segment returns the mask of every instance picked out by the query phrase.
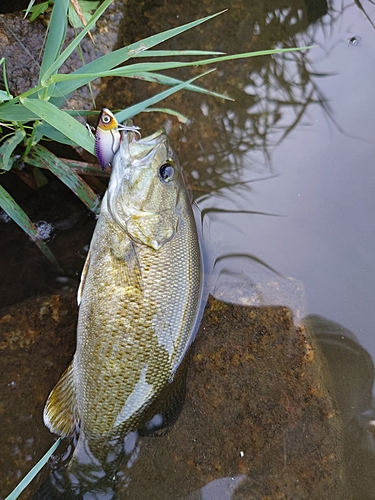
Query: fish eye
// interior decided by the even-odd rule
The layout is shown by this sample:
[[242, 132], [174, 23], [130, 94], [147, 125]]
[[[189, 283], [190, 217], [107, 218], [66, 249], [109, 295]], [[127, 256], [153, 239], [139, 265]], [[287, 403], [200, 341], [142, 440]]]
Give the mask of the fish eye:
[[170, 182], [173, 178], [175, 169], [174, 168], [170, 163], [164, 163], [159, 169], [159, 177], [162, 181], [166, 183]]
[[103, 123], [107, 124], [110, 123], [111, 119], [111, 117], [109, 115], [105, 114], [102, 117], [102, 119]]

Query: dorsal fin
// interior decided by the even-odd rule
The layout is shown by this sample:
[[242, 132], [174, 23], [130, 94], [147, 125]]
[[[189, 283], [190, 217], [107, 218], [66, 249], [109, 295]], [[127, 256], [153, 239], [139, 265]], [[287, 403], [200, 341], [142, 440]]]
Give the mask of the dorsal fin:
[[79, 418], [76, 403], [76, 399], [73, 382], [73, 362], [71, 362], [50, 394], [47, 400], [44, 411], [44, 423], [52, 432], [64, 437], [71, 435], [75, 431]]

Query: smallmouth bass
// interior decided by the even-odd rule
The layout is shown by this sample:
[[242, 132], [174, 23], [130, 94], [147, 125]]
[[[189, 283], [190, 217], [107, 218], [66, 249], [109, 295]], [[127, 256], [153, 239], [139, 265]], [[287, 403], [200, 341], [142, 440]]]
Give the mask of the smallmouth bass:
[[[112, 172], [108, 189], [104, 197], [78, 291], [79, 311], [76, 352], [72, 362], [48, 398], [44, 413], [45, 424], [53, 432], [63, 437], [74, 434], [76, 427], [80, 428], [79, 440], [71, 461], [67, 466], [70, 475], [79, 476], [79, 464], [88, 462], [78, 454], [93, 455], [105, 472], [113, 475], [117, 456], [125, 435], [145, 424], [144, 416], [165, 387], [172, 381], [194, 337], [200, 319], [203, 278], [201, 252], [193, 212], [178, 160], [163, 129], [150, 136], [138, 140], [135, 131], [123, 131], [119, 151], [114, 155]], [[116, 444], [109, 448], [109, 442]]]

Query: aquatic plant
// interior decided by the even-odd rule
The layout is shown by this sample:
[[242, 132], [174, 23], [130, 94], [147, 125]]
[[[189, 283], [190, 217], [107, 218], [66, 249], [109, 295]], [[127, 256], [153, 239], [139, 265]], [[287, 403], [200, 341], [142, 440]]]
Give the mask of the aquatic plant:
[[[69, 74], [58, 73], [61, 67], [74, 50], [79, 48], [80, 43], [113, 0], [105, 0], [95, 12], [81, 31], [67, 47], [63, 49], [67, 31], [69, 0], [56, 0], [53, 6], [39, 74], [38, 85], [17, 96], [11, 94], [7, 81], [5, 60], [1, 58], [5, 90], [0, 90], [0, 119], [2, 127], [11, 131], [3, 136], [0, 148], [0, 170], [22, 169], [25, 164], [33, 165], [35, 178], [40, 168], [47, 168], [72, 190], [85, 205], [96, 214], [99, 209], [99, 201], [96, 193], [80, 176], [75, 168], [58, 158], [38, 142], [45, 138], [73, 146], [79, 146], [90, 153], [94, 154], [94, 139], [86, 127], [74, 117], [90, 114], [82, 110], [61, 109], [73, 91], [99, 78], [118, 76], [156, 82], [171, 87], [148, 99], [122, 110], [114, 116], [121, 122], [136, 115], [181, 89], [186, 89], [228, 99], [228, 97], [192, 84], [195, 80], [207, 74], [206, 72], [185, 82], [159, 73], [159, 71], [189, 66], [201, 66], [234, 59], [265, 55], [303, 49], [276, 49], [231, 55], [223, 55], [217, 52], [193, 50], [185, 51], [170, 51], [150, 50], [157, 45], [217, 16], [221, 12], [163, 32], [141, 40], [102, 56]], [[0, 184], [0, 206], [29, 236], [52, 262], [58, 265], [54, 257], [31, 220], [6, 190]], [[123, 62], [146, 57], [171, 57], [200, 56], [205, 58], [192, 61], [150, 62], [136, 62], [119, 67]], [[96, 169], [89, 166], [80, 168], [80, 173], [92, 173]], [[183, 120], [185, 118], [174, 110], [162, 110], [174, 114]], [[22, 154], [15, 155], [21, 148]]]

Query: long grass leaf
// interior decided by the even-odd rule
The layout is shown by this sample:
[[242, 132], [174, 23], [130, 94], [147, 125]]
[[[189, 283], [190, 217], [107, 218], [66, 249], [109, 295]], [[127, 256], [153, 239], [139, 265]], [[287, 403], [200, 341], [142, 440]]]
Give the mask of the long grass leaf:
[[39, 248], [48, 259], [59, 268], [60, 267], [48, 246], [46, 244], [40, 237], [39, 233], [36, 227], [32, 222], [27, 215], [21, 208], [4, 188], [0, 184], [0, 206], [23, 230]]
[[[78, 174], [88, 175], [92, 175], [104, 177], [109, 177], [110, 173], [110, 169], [109, 168], [104, 171], [101, 168], [98, 163], [90, 163], [68, 159], [62, 158], [58, 158], [62, 161], [70, 168]], [[40, 169], [47, 169], [47, 166], [38, 159], [28, 155], [27, 160], [27, 164], [31, 165]]]
[[140, 52], [131, 57], [137, 58], [144, 57], [163, 57], [186, 56], [200, 56], [207, 55], [205, 56], [213, 55], [211, 56], [226, 55], [222, 52], [213, 51], [193, 50], [149, 50]]
[[72, 169], [52, 153], [40, 145], [36, 145], [33, 150], [31, 157], [39, 161], [63, 182], [66, 186], [70, 188], [81, 201], [92, 211], [97, 214], [99, 210], [100, 203], [98, 197], [95, 193], [82, 178], [77, 175]]
[[60, 110], [55, 106], [49, 102], [37, 99], [21, 98], [21, 103], [28, 109], [37, 115], [41, 119], [46, 122], [74, 142], [89, 152], [94, 154], [94, 138], [90, 136], [86, 128], [80, 123], [68, 114]]
[[23, 104], [18, 103], [17, 104], [14, 99], [0, 106], [0, 120], [4, 121], [17, 122], [22, 122], [33, 121], [38, 119], [37, 115], [33, 113], [22, 105]]
[[15, 134], [10, 137], [1, 145], [0, 150], [0, 169], [5, 170], [10, 170], [14, 161], [11, 161], [11, 156], [15, 149], [23, 140], [26, 134], [23, 130], [17, 130]]
[[271, 49], [242, 53], [225, 55], [211, 58], [186, 62], [174, 61], [170, 62], [142, 63], [136, 63], [122, 67], [113, 69], [109, 72], [111, 76], [122, 76], [122, 71], [127, 72], [128, 68], [137, 71], [151, 71], [173, 69], [181, 67], [198, 66], [209, 64], [215, 64], [219, 62], [228, 61], [239, 59], [272, 55], [297, 51], [307, 50], [312, 48], [315, 46], [305, 46], [303, 47], [299, 47], [275, 49]]
[[171, 115], [177, 117], [178, 121], [181, 123], [187, 123], [189, 120], [186, 116], [172, 109], [168, 108], [164, 108], [152, 107], [153, 108], [148, 108], [142, 111], [142, 112], [146, 112], [150, 113], [151, 112], [159, 112]]
[[194, 66], [194, 67], [216, 63], [230, 60], [277, 54], [295, 51], [299, 51], [308, 49], [312, 47], [303, 47], [299, 48], [275, 49], [229, 55], [194, 61], [187, 62], [173, 61], [169, 62], [143, 63], [136, 63], [105, 71], [100, 71], [94, 74], [79, 74], [75, 72], [70, 74], [59, 74], [53, 75], [50, 79], [51, 82], [63, 82], [82, 78], [84, 82], [88, 82], [100, 77], [111, 77], [115, 76], [130, 77], [139, 73], [140, 72], [148, 72]]
[[44, 72], [42, 82], [45, 83], [52, 74], [56, 73], [61, 66], [71, 54], [79, 44], [84, 37], [94, 26], [96, 22], [113, 1], [114, 0], [105, 0], [101, 6], [97, 10], [90, 19], [85, 27], [74, 39], [66, 48], [54, 62], [52, 62], [48, 69]]
[[[182, 81], [178, 79], [164, 75], [159, 73], [147, 72], [141, 72], [133, 75], [130, 77], [132, 78], [150, 82], [154, 82], [162, 85], [173, 86], [182, 83]], [[222, 98], [228, 100], [234, 100], [229, 97], [222, 94], [205, 89], [205, 88], [194, 85], [185, 86], [186, 90], [193, 91], [216, 97]]]
[[34, 142], [36, 143], [40, 141], [43, 137], [47, 137], [47, 138], [60, 143], [72, 146], [76, 146], [75, 142], [68, 138], [53, 127], [47, 123], [39, 122], [35, 127], [35, 133]]
[[194, 81], [210, 73], [215, 70], [210, 70], [189, 80], [158, 94], [135, 105], [129, 107], [125, 109], [120, 112], [115, 114], [117, 121], [121, 123], [129, 118], [131, 118], [143, 111], [150, 106], [159, 102], [167, 97], [191, 84]]
[[[226, 11], [222, 11], [209, 16], [163, 32], [146, 38], [105, 55], [95, 60], [80, 68], [73, 73], [77, 75], [86, 73], [93, 74], [111, 69], [144, 51], [157, 45], [217, 16]], [[56, 97], [68, 95], [76, 89], [92, 80], [91, 78], [81, 81], [64, 82], [57, 84], [53, 95]]]
[[[29, 4], [28, 9], [27, 7], [24, 17], [25, 19], [29, 13], [31, 13], [29, 21], [32, 22], [43, 13], [47, 10], [49, 6], [49, 2], [48, 1], [35, 5], [34, 7]], [[31, 4], [33, 4], [35, 0], [32, 0]]]
[[36, 0], [30, 0], [24, 16], [24, 18], [26, 18], [30, 11], [30, 10], [33, 6]]
[[18, 485], [11, 494], [6, 497], [5, 500], [16, 500], [22, 492], [36, 476], [39, 472], [42, 469], [59, 445], [61, 440], [59, 437], [58, 439], [51, 447], [46, 453]]
[[[54, 4], [49, 25], [48, 34], [40, 70], [38, 83], [40, 84], [44, 79], [46, 73], [59, 55], [63, 43], [65, 39], [67, 26], [67, 13], [69, 4], [69, 0], [57, 0]], [[52, 74], [50, 71], [48, 75]]]

